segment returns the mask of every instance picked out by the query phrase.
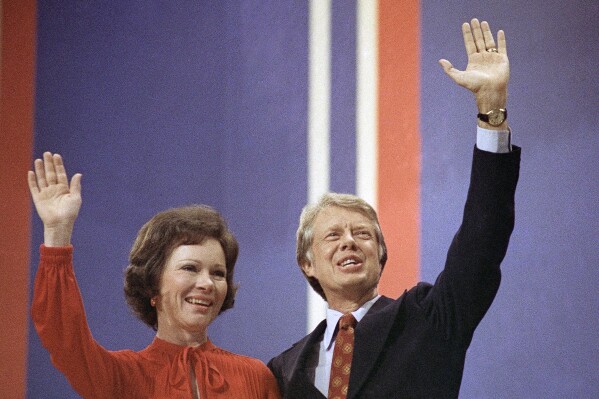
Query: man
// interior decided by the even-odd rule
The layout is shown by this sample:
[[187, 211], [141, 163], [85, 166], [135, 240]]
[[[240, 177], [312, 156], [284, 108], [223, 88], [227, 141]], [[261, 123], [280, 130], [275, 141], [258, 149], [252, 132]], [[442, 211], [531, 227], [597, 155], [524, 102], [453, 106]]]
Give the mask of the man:
[[448, 60], [440, 60], [441, 66], [454, 81], [474, 93], [478, 109], [477, 143], [474, 151], [471, 180], [462, 223], [450, 247], [444, 269], [433, 286], [422, 282], [395, 300], [378, 295], [377, 286], [388, 255], [375, 211], [366, 202], [352, 195], [328, 194], [317, 204], [304, 208], [298, 230], [297, 261], [312, 287], [328, 302], [327, 317], [315, 330], [286, 351], [270, 361], [269, 366], [277, 378], [284, 397], [289, 398], [454, 398], [458, 396], [466, 353], [475, 329], [492, 303], [500, 282], [500, 264], [506, 252], [514, 221], [514, 197], [519, 171], [520, 149], [511, 147], [506, 108], [509, 69], [504, 32], [498, 31], [496, 44], [488, 24], [474, 19], [462, 27], [468, 62], [466, 71], [457, 71]]

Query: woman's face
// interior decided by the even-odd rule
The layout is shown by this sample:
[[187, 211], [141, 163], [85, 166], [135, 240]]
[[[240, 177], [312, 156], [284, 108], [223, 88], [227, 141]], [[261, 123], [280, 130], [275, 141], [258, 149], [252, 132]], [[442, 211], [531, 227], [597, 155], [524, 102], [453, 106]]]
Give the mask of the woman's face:
[[158, 318], [157, 336], [169, 342], [184, 345], [205, 342], [207, 335], [207, 326], [218, 316], [227, 292], [225, 253], [217, 239], [209, 238], [202, 243], [194, 245], [182, 245], [175, 248], [166, 262], [161, 279], [159, 296], [156, 303]]

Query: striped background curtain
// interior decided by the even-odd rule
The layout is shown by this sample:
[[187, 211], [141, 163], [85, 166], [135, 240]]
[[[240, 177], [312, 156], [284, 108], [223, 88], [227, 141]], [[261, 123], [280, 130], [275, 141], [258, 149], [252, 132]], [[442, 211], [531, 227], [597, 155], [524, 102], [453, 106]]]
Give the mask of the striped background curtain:
[[223, 213], [241, 244], [235, 277], [240, 285], [235, 308], [222, 314], [210, 327], [209, 336], [218, 346], [267, 361], [297, 341], [323, 317], [324, 305], [308, 287], [295, 261], [295, 232], [302, 207], [326, 191], [357, 193], [377, 208], [390, 252], [380, 288], [382, 293], [395, 298], [419, 280], [433, 282], [443, 266], [447, 248], [461, 220], [475, 136], [475, 106], [471, 95], [449, 80], [436, 62], [445, 57], [461, 69], [467, 65], [459, 25], [475, 16], [489, 21], [493, 30], [505, 29], [512, 71], [509, 104], [514, 143], [523, 147], [522, 171], [517, 195], [516, 226], [503, 267], [503, 280], [497, 298], [472, 339], [460, 397], [597, 397], [599, 393], [597, 358], [598, 265], [599, 121], [599, 88], [596, 77], [599, 5], [594, 2], [549, 0], [542, 3], [516, 1], [316, 0], [309, 1], [249, 0], [150, 2], [140, 0], [39, 2], [32, 0], [0, 0], [0, 173], [0, 370], [0, 398], [78, 398], [51, 361], [29, 322], [29, 303], [43, 227], [31, 207], [25, 176], [34, 159], [47, 150], [62, 153], [69, 171], [83, 173], [83, 207], [74, 233], [75, 267], [93, 337], [108, 349], [144, 349], [154, 335], [128, 311], [122, 293], [122, 274], [135, 233], [154, 213], [170, 207], [196, 203], [211, 204]]

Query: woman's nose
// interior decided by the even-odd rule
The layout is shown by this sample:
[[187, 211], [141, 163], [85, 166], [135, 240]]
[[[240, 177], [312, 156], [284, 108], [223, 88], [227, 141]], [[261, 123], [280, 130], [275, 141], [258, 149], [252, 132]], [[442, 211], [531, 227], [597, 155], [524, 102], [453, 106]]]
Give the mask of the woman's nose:
[[201, 272], [203, 273], [199, 273], [196, 279], [196, 288], [198, 288], [205, 291], [211, 292], [214, 287], [214, 282], [211, 277], [209, 273], [207, 273]]

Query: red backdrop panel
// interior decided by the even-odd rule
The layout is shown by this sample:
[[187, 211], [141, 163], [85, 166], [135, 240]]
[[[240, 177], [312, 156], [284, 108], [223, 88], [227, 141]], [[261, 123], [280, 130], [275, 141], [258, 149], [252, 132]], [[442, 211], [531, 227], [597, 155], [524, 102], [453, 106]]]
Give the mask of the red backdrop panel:
[[413, 0], [399, 2], [390, 0], [380, 0], [379, 7], [379, 115], [378, 166], [379, 185], [378, 190], [378, 207], [380, 219], [389, 252], [389, 260], [379, 286], [381, 294], [393, 297], [399, 296], [404, 289], [412, 287], [418, 280], [419, 274], [420, 242], [420, 161], [419, 102], [419, 60], [420, 52], [419, 1]]
[[27, 336], [29, 257], [30, 251], [30, 205], [26, 180], [26, 171], [30, 168], [33, 136], [33, 99], [36, 1], [32, 0], [2, 0], [1, 26], [0, 111], [0, 132], [2, 139], [0, 150], [0, 159], [3, 182], [0, 186], [0, 270], [2, 276], [0, 283], [0, 301], [3, 305], [0, 314], [0, 357], [2, 364], [0, 375], [0, 397], [7, 398], [25, 397], [26, 344]]

